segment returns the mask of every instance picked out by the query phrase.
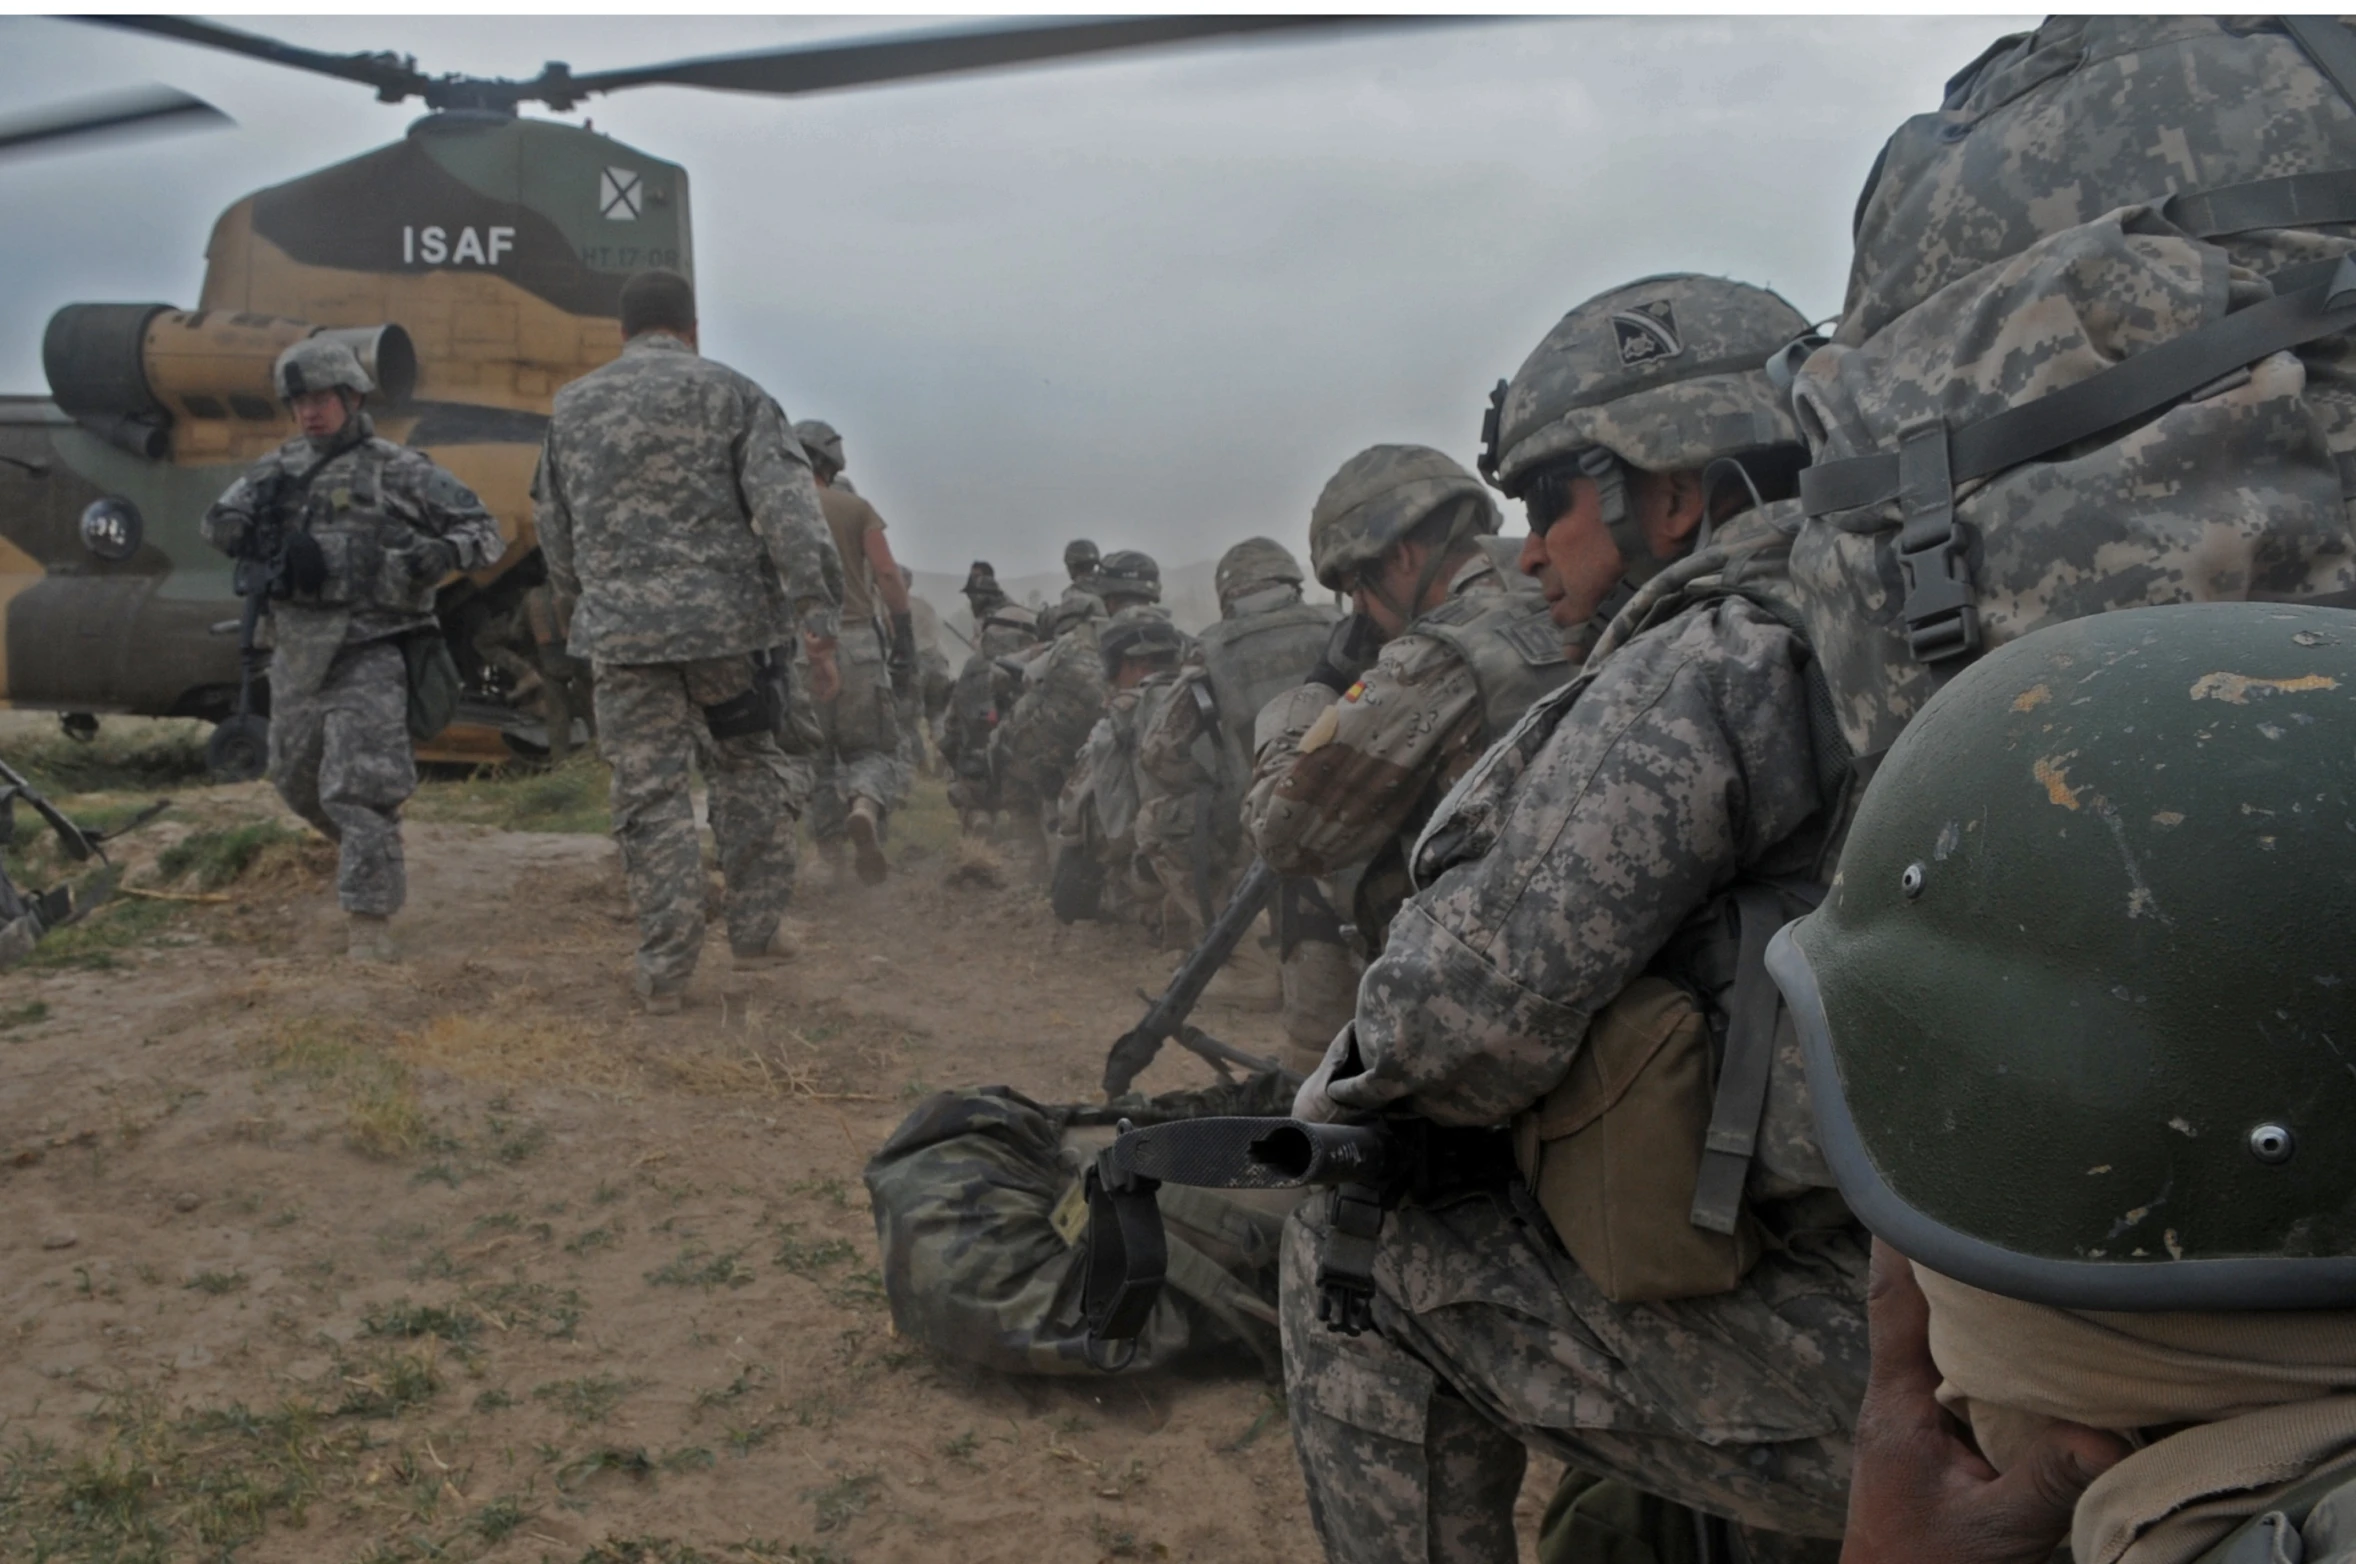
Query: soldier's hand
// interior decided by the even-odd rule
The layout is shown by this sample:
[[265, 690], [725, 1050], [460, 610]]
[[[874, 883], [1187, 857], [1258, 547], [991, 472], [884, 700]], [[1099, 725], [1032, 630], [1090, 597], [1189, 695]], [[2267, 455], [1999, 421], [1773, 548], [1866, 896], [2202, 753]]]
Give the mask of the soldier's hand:
[[2094, 1479], [2129, 1453], [2124, 1442], [2112, 1434], [2075, 1424], [2054, 1423], [2010, 1469], [1998, 1475], [1933, 1395], [1941, 1379], [1928, 1347], [1929, 1307], [1904, 1256], [1878, 1239], [1873, 1244], [1868, 1296], [1871, 1370], [1859, 1417], [1842, 1564], [2043, 1564], [2068, 1534], [2075, 1503]]
[[842, 685], [833, 640], [804, 636], [804, 645], [810, 668], [810, 693], [813, 701], [822, 704], [832, 701], [840, 694]]

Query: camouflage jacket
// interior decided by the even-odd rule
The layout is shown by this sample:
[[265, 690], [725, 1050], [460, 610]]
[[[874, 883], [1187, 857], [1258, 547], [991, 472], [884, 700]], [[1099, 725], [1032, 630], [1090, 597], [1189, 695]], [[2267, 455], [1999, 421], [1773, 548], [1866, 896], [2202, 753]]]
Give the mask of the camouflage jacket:
[[[311, 533], [321, 546], [329, 579], [318, 600], [272, 603], [270, 637], [276, 652], [273, 676], [282, 688], [315, 689], [341, 646], [389, 637], [432, 623], [436, 588], [449, 569], [477, 569], [498, 560], [506, 545], [497, 524], [475, 494], [423, 452], [376, 437], [366, 412], [358, 412], [353, 442], [314, 472], [301, 497], [283, 502], [288, 523]], [[202, 519], [203, 534], [211, 545], [233, 555], [245, 548], [261, 508], [280, 481], [307, 473], [343, 436], [320, 440], [298, 435], [255, 463], [223, 493]], [[422, 546], [435, 539], [449, 548]]]
[[1170, 675], [1157, 675], [1134, 688], [1109, 692], [1103, 711], [1078, 749], [1061, 802], [1062, 835], [1071, 840], [1084, 840], [1088, 834], [1084, 812], [1093, 810], [1098, 830], [1106, 842], [1118, 842], [1133, 836], [1140, 803], [1139, 778], [1135, 762], [1136, 725], [1141, 706], [1157, 683], [1166, 688]]
[[[1376, 661], [1344, 696], [1312, 683], [1278, 697], [1261, 713], [1252, 780], [1243, 803], [1243, 825], [1261, 857], [1286, 876], [1324, 876], [1374, 858], [1385, 846], [1411, 834], [1485, 746], [1479, 687], [1472, 670], [1456, 649], [1411, 628], [1385, 645]], [[1508, 591], [1509, 584], [1485, 552], [1463, 566], [1450, 580], [1448, 598]]]
[[1355, 1035], [1365, 1071], [1331, 1086], [1333, 1101], [1361, 1110], [1398, 1103], [1444, 1124], [1498, 1124], [1537, 1101], [1565, 1075], [1593, 1015], [1651, 963], [1686, 921], [1740, 873], [1803, 880], [1818, 874], [1840, 800], [1828, 796], [1809, 716], [1807, 644], [1774, 613], [1743, 597], [1709, 597], [1643, 631], [1533, 708], [1466, 780], [1416, 847], [1417, 893], [1400, 910], [1361, 988]]
[[1079, 750], [1105, 708], [1108, 687], [1102, 671], [1097, 637], [1105, 621], [1097, 617], [1072, 626], [1029, 662], [1025, 686], [995, 736], [1004, 762], [1043, 796], [1059, 790]]
[[806, 459], [779, 406], [754, 383], [665, 333], [645, 333], [626, 343], [620, 357], [558, 392], [534, 488], [539, 535], [573, 654], [608, 663], [676, 662], [730, 655], [780, 645], [794, 631], [835, 635], [844, 576]]

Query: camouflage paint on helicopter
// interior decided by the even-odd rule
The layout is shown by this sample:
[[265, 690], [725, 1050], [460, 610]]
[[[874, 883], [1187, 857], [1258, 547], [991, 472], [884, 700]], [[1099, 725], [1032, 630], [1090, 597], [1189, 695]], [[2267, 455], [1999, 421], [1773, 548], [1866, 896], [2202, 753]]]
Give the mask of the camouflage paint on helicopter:
[[287, 437], [292, 427], [269, 394], [268, 363], [285, 343], [318, 328], [402, 327], [415, 358], [413, 391], [375, 414], [383, 436], [426, 449], [484, 498], [510, 542], [499, 564], [444, 585], [440, 612], [471, 685], [460, 723], [423, 752], [452, 759], [503, 757], [500, 729], [524, 722], [501, 675], [472, 648], [476, 632], [511, 615], [523, 593], [544, 578], [530, 521], [529, 482], [553, 391], [619, 352], [618, 289], [632, 272], [663, 264], [693, 273], [686, 171], [584, 128], [486, 111], [453, 110], [421, 118], [402, 141], [240, 201], [215, 223], [199, 310], [71, 306], [53, 321], [46, 353], [53, 397], [0, 399], [0, 699], [11, 705], [55, 710], [220, 717], [237, 688], [236, 637], [216, 629], [238, 613], [226, 563], [198, 538], [201, 513], [246, 464]]

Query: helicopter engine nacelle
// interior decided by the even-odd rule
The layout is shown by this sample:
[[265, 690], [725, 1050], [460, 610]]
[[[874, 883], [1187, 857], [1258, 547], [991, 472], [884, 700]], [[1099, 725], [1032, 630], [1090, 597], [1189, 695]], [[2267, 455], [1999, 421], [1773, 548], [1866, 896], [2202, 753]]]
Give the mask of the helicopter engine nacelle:
[[170, 449], [169, 426], [178, 419], [275, 423], [284, 417], [270, 373], [278, 356], [290, 345], [316, 334], [349, 344], [376, 385], [379, 404], [399, 407], [414, 393], [418, 364], [408, 333], [397, 324], [331, 329], [289, 318], [216, 310], [186, 311], [163, 305], [77, 304], [63, 307], [50, 320], [43, 341], [44, 368], [57, 406], [94, 434], [147, 459], [163, 459]]

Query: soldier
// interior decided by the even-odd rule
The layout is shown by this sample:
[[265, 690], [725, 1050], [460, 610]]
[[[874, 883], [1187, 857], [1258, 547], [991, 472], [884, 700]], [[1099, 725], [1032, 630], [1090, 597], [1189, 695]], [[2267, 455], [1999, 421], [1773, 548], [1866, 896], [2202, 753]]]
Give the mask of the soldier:
[[942, 755], [952, 777], [948, 794], [968, 834], [981, 827], [1003, 807], [1000, 780], [993, 766], [992, 737], [1020, 694], [1020, 676], [1007, 665], [1039, 644], [1039, 627], [1033, 611], [1008, 601], [987, 561], [974, 561], [962, 591], [968, 600], [975, 628], [974, 649], [956, 678], [942, 731]]
[[1058, 828], [1053, 814], [1079, 749], [1103, 712], [1108, 691], [1098, 647], [1098, 632], [1109, 615], [1129, 606], [1160, 602], [1159, 565], [1140, 551], [1124, 550], [1105, 557], [1084, 583], [1075, 583], [1042, 621], [1042, 636], [1049, 644], [1028, 663], [1024, 690], [994, 738], [997, 770], [1015, 796], [1039, 800], [1039, 829], [1050, 838]]
[[701, 952], [705, 879], [689, 792], [689, 761], [699, 761], [710, 788], [710, 816], [727, 890], [725, 918], [731, 951], [739, 967], [771, 966], [795, 953], [781, 924], [795, 874], [796, 778], [778, 743], [776, 690], [758, 657], [775, 665], [798, 628], [813, 700], [825, 701], [840, 689], [834, 657], [843, 574], [804, 454], [776, 403], [744, 376], [700, 355], [692, 288], [676, 271], [638, 273], [621, 290], [622, 356], [558, 392], [535, 486], [539, 533], [574, 651], [594, 664], [598, 746], [612, 768], [612, 818], [641, 932], [635, 985], [650, 1014], [676, 1014]]
[[2356, 1267], [2346, 1235], [2356, 1187], [2343, 1132], [2356, 1108], [2344, 1047], [2356, 1019], [2343, 939], [2356, 873], [2350, 839], [2356, 675], [2344, 610], [2222, 602], [2135, 609], [2053, 624], [1992, 653], [1945, 684], [1888, 751], [1865, 792], [1824, 905], [1778, 934], [1765, 960], [1792, 1010], [1827, 1162], [1849, 1204], [1876, 1234], [1873, 1369], [1850, 1512], [1849, 1564], [2045, 1560], [2066, 1531], [2079, 1564], [2348, 1560], [2356, 1446]]
[[866, 499], [834, 485], [844, 466], [841, 436], [823, 421], [807, 420], [793, 426], [818, 481], [822, 509], [844, 572], [842, 633], [836, 655], [841, 691], [818, 708], [823, 741], [818, 757], [810, 820], [812, 839], [837, 862], [845, 836], [852, 844], [857, 875], [866, 884], [880, 883], [889, 872], [883, 848], [889, 812], [906, 796], [907, 774], [900, 757], [899, 691], [913, 686], [917, 667], [909, 593], [885, 536], [885, 523]]
[[1100, 566], [1101, 558], [1098, 547], [1094, 542], [1083, 538], [1071, 540], [1066, 546], [1062, 557], [1069, 583], [1075, 586], [1085, 586], [1092, 581]]
[[1140, 796], [1136, 754], [1136, 724], [1139, 705], [1151, 686], [1169, 684], [1192, 642], [1157, 605], [1134, 604], [1111, 616], [1098, 635], [1098, 651], [1106, 687], [1105, 708], [1078, 751], [1060, 802], [1054, 897], [1056, 914], [1067, 922], [1099, 913], [1101, 887], [1112, 885], [1116, 909], [1135, 906], [1144, 920], [1159, 929], [1160, 887], [1137, 871], [1135, 834]]
[[[249, 568], [272, 574], [269, 777], [288, 806], [339, 846], [338, 896], [347, 917], [349, 954], [373, 963], [398, 960], [388, 921], [406, 900], [399, 810], [417, 785], [408, 710], [411, 654], [440, 643], [434, 606], [438, 583], [453, 571], [490, 565], [505, 549], [497, 525], [473, 493], [424, 454], [376, 437], [363, 400], [375, 387], [350, 346], [317, 336], [292, 345], [278, 358], [271, 375], [300, 432], [234, 482], [203, 518], [205, 539]], [[279, 559], [263, 559], [275, 534], [284, 541]]]
[[1258, 716], [1256, 765], [1243, 810], [1245, 828], [1262, 858], [1287, 877], [1331, 876], [1363, 863], [1352, 918], [1371, 952], [1405, 893], [1403, 848], [1448, 788], [1536, 697], [1568, 681], [1577, 665], [1543, 603], [1516, 588], [1482, 544], [1499, 526], [1498, 510], [1478, 480], [1447, 456], [1426, 446], [1379, 445], [1353, 456], [1328, 482], [1312, 510], [1311, 557], [1320, 583], [1352, 597], [1353, 613], [1337, 623], [1306, 683], [1272, 701]]
[[[1383, 1216], [1378, 1239], [1359, 1250], [1327, 1244], [1333, 1208], [1311, 1201], [1288, 1231], [1283, 1285], [1289, 1405], [1317, 1527], [1332, 1560], [1508, 1560], [1526, 1444], [1742, 1525], [1753, 1556], [1812, 1556], [1791, 1538], [1837, 1538], [1845, 1505], [1850, 1433], [1865, 1374], [1864, 1247], [1814, 1153], [1793, 1061], [1778, 1051], [1757, 954], [1767, 932], [1828, 875], [1848, 769], [1845, 749], [1820, 740], [1807, 646], [1786, 622], [1782, 521], [1801, 458], [1791, 413], [1760, 366], [1807, 323], [1773, 293], [1720, 279], [1676, 274], [1613, 289], [1567, 314], [1502, 391], [1484, 466], [1531, 515], [1523, 556], [1562, 627], [1580, 624], [1618, 583], [1649, 578], [1570, 686], [1538, 702], [1427, 823], [1409, 865], [1421, 890], [1400, 909], [1360, 988], [1357, 1014], [1295, 1101], [1298, 1114], [1405, 1113], [1429, 1120], [1453, 1170]], [[1318, 1322], [1320, 1291], [1350, 1304], [1338, 1318], [1376, 1329], [1346, 1336]], [[1714, 1102], [1710, 1066], [1717, 1046], [1729, 1060]]]
[[[1317, 661], [1340, 613], [1333, 606], [1302, 601], [1303, 570], [1288, 549], [1268, 538], [1252, 538], [1229, 549], [1213, 572], [1223, 617], [1198, 637], [1198, 655], [1172, 680], [1142, 697], [1138, 720], [1140, 781], [1138, 849], [1167, 897], [1167, 913], [1195, 938], [1225, 899], [1244, 852], [1238, 822], [1243, 790], [1252, 773], [1254, 720], [1267, 701], [1296, 686]], [[1348, 1014], [1357, 971], [1329, 905], [1310, 882], [1288, 882], [1279, 893], [1278, 940], [1286, 1027], [1310, 1067]]]
[[901, 760], [909, 775], [920, 768], [932, 775], [932, 762], [927, 740], [937, 747], [941, 736], [941, 726], [955, 681], [942, 640], [942, 625], [937, 608], [913, 590], [913, 570], [903, 563], [898, 570], [911, 607], [915, 653], [915, 676], [906, 692], [896, 692], [902, 739]]

